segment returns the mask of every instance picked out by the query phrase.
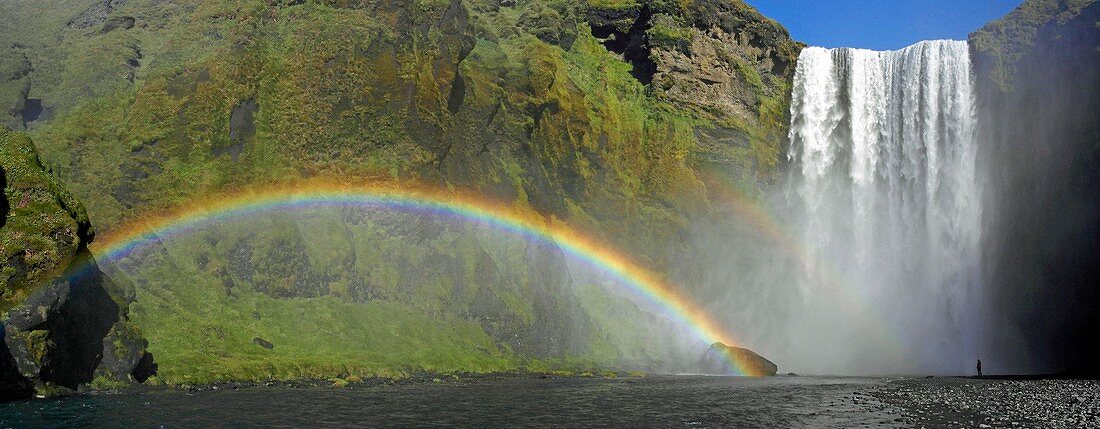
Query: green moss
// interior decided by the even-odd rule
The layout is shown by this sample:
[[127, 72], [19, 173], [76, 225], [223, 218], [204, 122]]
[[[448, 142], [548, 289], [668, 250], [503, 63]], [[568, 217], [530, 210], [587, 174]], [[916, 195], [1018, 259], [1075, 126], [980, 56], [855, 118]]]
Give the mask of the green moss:
[[0, 274], [0, 313], [22, 301], [28, 294], [66, 269], [78, 251], [91, 237], [91, 228], [88, 216], [84, 209], [41, 164], [33, 144], [25, 135], [0, 127], [0, 168], [3, 172], [5, 185], [3, 192], [6, 217], [0, 227], [0, 262], [4, 262]]
[[[205, 237], [192, 237], [170, 245], [167, 259], [151, 259], [139, 265], [143, 270], [130, 274], [144, 284], [131, 311], [132, 320], [141, 325], [160, 367], [159, 379], [172, 385], [209, 383], [214, 381], [322, 378], [330, 374], [348, 374], [360, 377], [398, 375], [418, 371], [445, 372], [463, 370], [487, 372], [517, 368], [521, 360], [501, 351], [478, 324], [446, 315], [435, 303], [448, 301], [448, 295], [411, 293], [406, 299], [404, 293], [419, 290], [442, 290], [438, 283], [404, 283], [404, 288], [394, 288], [392, 301], [351, 302], [332, 296], [313, 298], [278, 298], [270, 295], [296, 292], [294, 288], [262, 292], [251, 290], [264, 280], [254, 280], [251, 288], [245, 279], [239, 279], [229, 296], [221, 279], [203, 275], [203, 267], [192, 263], [209, 243]], [[227, 226], [214, 236], [231, 236], [233, 231], [248, 237], [247, 230]], [[377, 236], [362, 241], [375, 244], [400, 241]], [[207, 270], [224, 262], [215, 254], [208, 256]], [[259, 336], [275, 345], [269, 350], [252, 343]], [[271, 233], [280, 229], [258, 224], [257, 228]], [[417, 246], [395, 252], [423, 252]], [[227, 252], [235, 248], [227, 244]]]
[[39, 398], [55, 398], [70, 395], [74, 393], [71, 389], [48, 382], [46, 383], [35, 386], [35, 396]]
[[586, 0], [589, 7], [593, 9], [608, 10], [623, 10], [636, 9], [640, 7], [640, 3], [636, 0]]
[[44, 364], [46, 355], [50, 348], [48, 336], [50, 331], [44, 330], [36, 330], [18, 334], [21, 338], [16, 339], [20, 340], [24, 343], [24, 347], [28, 352], [28, 356], [33, 360], [35, 364], [40, 366]]
[[97, 390], [118, 390], [126, 388], [132, 385], [127, 381], [115, 380], [105, 376], [96, 376], [88, 385], [89, 388]]
[[690, 47], [694, 37], [694, 32], [689, 28], [677, 22], [669, 15], [662, 15], [656, 19], [646, 31], [651, 46], [660, 48], [685, 50]]
[[[751, 189], [778, 162], [786, 93], [751, 63], [739, 64], [739, 72], [759, 95], [759, 124], [721, 123], [665, 101], [631, 75], [632, 67], [598, 41], [584, 22], [588, 12], [608, 12], [617, 25], [628, 24], [642, 3], [618, 0], [520, 2], [514, 9], [489, 0], [468, 0], [469, 20], [445, 0], [387, 3], [336, 0], [315, 2], [199, 1], [188, 3], [130, 0], [123, 12], [147, 18], [151, 25], [105, 34], [64, 34], [41, 68], [40, 96], [70, 104], [54, 106], [55, 117], [32, 130], [47, 163], [86, 205], [96, 226], [107, 231], [161, 209], [176, 207], [233, 189], [319, 176], [366, 183], [382, 180], [410, 181], [497, 197], [517, 211], [572, 226], [631, 253], [642, 265], [672, 273], [683, 258], [689, 213], [706, 200], [697, 176], [701, 146], [695, 130], [730, 126], [747, 132], [752, 147], [732, 149], [729, 156], [747, 167], [738, 182]], [[532, 370], [565, 374], [598, 373], [610, 367], [641, 367], [670, 358], [627, 325], [648, 323], [644, 312], [602, 284], [581, 287], [536, 271], [529, 242], [467, 225], [419, 235], [406, 233], [391, 219], [359, 221], [352, 214], [317, 210], [191, 232], [120, 264], [136, 288], [131, 316], [149, 342], [161, 370], [156, 382], [190, 386], [218, 381], [400, 377], [416, 372]], [[683, 22], [691, 2], [651, 2], [652, 11], [672, 15], [656, 18], [647, 35], [655, 45], [691, 46], [693, 34]], [[528, 356], [536, 326], [551, 323], [587, 326], [582, 345], [551, 358]], [[254, 136], [231, 139], [233, 109], [254, 104]], [[19, 226], [4, 245], [8, 253], [49, 245]], [[25, 260], [44, 266], [64, 251], [27, 254]], [[22, 275], [5, 264], [0, 280]], [[566, 319], [574, 314], [574, 301], [584, 308], [585, 318]], [[253, 342], [256, 337], [271, 343], [271, 350]]]

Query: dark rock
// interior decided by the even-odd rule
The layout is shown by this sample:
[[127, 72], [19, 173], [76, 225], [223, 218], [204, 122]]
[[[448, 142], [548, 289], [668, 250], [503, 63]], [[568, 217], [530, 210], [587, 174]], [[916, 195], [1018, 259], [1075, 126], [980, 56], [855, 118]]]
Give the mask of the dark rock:
[[18, 366], [7, 345], [5, 330], [0, 325], [0, 401], [16, 400], [31, 397], [34, 393], [34, 386], [29, 379], [23, 376], [19, 372]]
[[586, 17], [589, 24], [593, 29], [593, 34], [601, 38], [608, 37], [613, 34], [625, 34], [629, 32], [631, 28], [635, 26], [636, 21], [641, 17], [643, 8], [639, 3], [624, 7], [618, 7], [618, 5], [607, 7], [592, 7], [589, 9]]
[[265, 349], [266, 349], [270, 350], [274, 348], [274, 345], [270, 342], [262, 338], [259, 337], [255, 337], [252, 339], [253, 343], [254, 343]]
[[126, 4], [127, 0], [99, 0], [86, 9], [67, 23], [68, 28], [82, 29], [96, 26], [105, 22], [107, 18], [116, 8]]
[[[36, 205], [22, 206], [10, 213], [24, 229], [10, 232], [11, 224], [0, 226], [0, 236], [33, 234], [42, 237], [38, 246], [46, 246], [58, 256], [42, 261], [27, 262], [23, 252], [1, 256], [5, 261], [5, 275], [0, 280], [0, 319], [3, 333], [0, 348], [0, 399], [17, 399], [35, 394], [51, 396], [76, 390], [98, 376], [110, 380], [129, 381], [134, 370], [146, 357], [146, 343], [138, 329], [129, 322], [126, 314], [133, 295], [103, 274], [86, 246], [95, 237], [83, 208], [40, 165], [31, 142], [23, 136], [0, 129], [0, 167], [12, 173], [4, 181], [5, 193], [19, 192], [26, 199], [34, 199]], [[57, 230], [25, 230], [28, 219], [53, 219], [46, 225], [62, 225]]]
[[7, 312], [5, 327], [12, 330], [23, 331], [29, 331], [46, 323], [50, 314], [55, 314], [68, 298], [70, 285], [66, 282], [56, 282], [44, 288], [25, 299], [21, 305], [12, 309]]
[[100, 34], [105, 34], [118, 29], [130, 29], [134, 27], [136, 21], [134, 17], [128, 16], [122, 16], [118, 17], [112, 17], [107, 19], [100, 31]]
[[250, 141], [254, 138], [256, 130], [254, 115], [260, 108], [254, 100], [246, 100], [236, 105], [233, 109], [230, 116], [230, 131], [228, 144], [222, 147], [216, 146], [213, 149], [213, 154], [217, 156], [225, 154], [229, 154], [234, 161], [237, 161], [246, 143]]
[[102, 359], [96, 370], [96, 376], [106, 376], [115, 380], [125, 380], [132, 376], [141, 361], [150, 355], [145, 350], [148, 344], [137, 327], [128, 320], [119, 320], [112, 327], [103, 341]]
[[27, 122], [28, 98], [32, 84], [30, 75], [33, 70], [31, 63], [24, 49], [13, 46], [9, 47], [0, 47], [0, 126], [21, 127]]
[[115, 288], [108, 278], [100, 272], [89, 254], [83, 253], [73, 263], [69, 273], [33, 293], [19, 305], [4, 314], [7, 321], [4, 326], [6, 355], [0, 359], [14, 361], [14, 368], [8, 368], [9, 373], [0, 377], [6, 379], [16, 379], [20, 377], [38, 389], [62, 387], [73, 390], [97, 377], [105, 377], [110, 380], [129, 381], [135, 369], [146, 356], [146, 342], [139, 331], [126, 317], [126, 310], [118, 305], [115, 300], [121, 294], [109, 292]]
[[653, 14], [648, 6], [606, 9], [594, 8], [589, 11], [588, 20], [594, 36], [604, 40], [604, 44], [608, 50], [619, 54], [633, 66], [632, 75], [643, 84], [649, 84], [657, 70], [657, 64], [651, 59], [651, 49], [647, 33]]
[[447, 102], [448, 111], [453, 114], [457, 113], [463, 104], [465, 97], [465, 82], [460, 73], [456, 73]]
[[30, 123], [49, 116], [49, 112], [43, 104], [41, 99], [27, 98], [23, 109], [21, 113], [23, 123], [25, 128]]
[[151, 352], [146, 351], [144, 354], [134, 367], [131, 373], [133, 380], [139, 383], [143, 383], [152, 376], [157, 374], [158, 366]]
[[[717, 375], [739, 375], [762, 376], [772, 376], [776, 375], [778, 368], [775, 364], [751, 350], [732, 346], [728, 346], [719, 342], [712, 344], [700, 359], [698, 364], [699, 370], [703, 373]], [[743, 370], [745, 374], [738, 373]]]
[[[735, 118], [754, 126], [785, 127], [789, 124], [781, 120], [779, 124], [760, 123], [761, 100], [768, 98], [786, 99], [789, 89], [779, 82], [792, 82], [795, 63], [803, 45], [790, 39], [788, 31], [741, 0], [700, 0], [691, 2], [683, 12], [685, 24], [676, 27], [675, 21], [667, 18], [655, 21], [665, 22], [664, 27], [671, 28], [684, 39], [656, 47], [651, 55], [656, 64], [654, 85], [665, 99], [718, 119]], [[785, 135], [785, 130], [776, 132]]]

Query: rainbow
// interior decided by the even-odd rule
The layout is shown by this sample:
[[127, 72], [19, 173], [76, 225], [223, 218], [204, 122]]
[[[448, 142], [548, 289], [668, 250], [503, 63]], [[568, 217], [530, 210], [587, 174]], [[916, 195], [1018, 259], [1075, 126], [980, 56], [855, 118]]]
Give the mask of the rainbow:
[[[190, 202], [187, 206], [148, 217], [116, 228], [96, 239], [90, 249], [97, 260], [110, 261], [122, 259], [143, 246], [170, 237], [186, 233], [211, 222], [242, 218], [257, 214], [301, 208], [356, 205], [369, 205], [393, 210], [459, 218], [465, 221], [476, 222], [538, 242], [556, 245], [565, 253], [586, 263], [613, 278], [639, 296], [657, 306], [707, 344], [719, 342], [729, 345], [737, 345], [736, 339], [703, 309], [686, 296], [675, 286], [631, 261], [627, 256], [555, 220], [518, 210], [506, 205], [442, 190], [392, 185], [359, 185], [329, 182], [301, 182], [248, 189], [222, 195], [204, 201]], [[730, 368], [738, 375], [759, 376], [747, 362], [731, 359]]]

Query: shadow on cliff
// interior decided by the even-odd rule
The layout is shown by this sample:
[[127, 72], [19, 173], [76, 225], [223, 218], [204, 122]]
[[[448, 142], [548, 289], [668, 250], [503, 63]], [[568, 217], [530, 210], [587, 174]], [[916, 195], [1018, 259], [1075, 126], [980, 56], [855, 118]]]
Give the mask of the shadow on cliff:
[[1068, 10], [1038, 26], [1022, 6], [1018, 17], [1011, 15], [999, 26], [1034, 27], [1034, 44], [1019, 47], [1018, 58], [1002, 58], [996, 50], [1021, 44], [1019, 40], [997, 38], [1002, 27], [994, 26], [975, 34], [974, 58], [980, 85], [979, 101], [988, 142], [983, 155], [991, 182], [986, 223], [990, 228], [986, 255], [993, 300], [1003, 321], [991, 335], [995, 350], [1013, 371], [1047, 373], [1069, 372], [1097, 374], [1092, 336], [1100, 326], [1095, 304], [1100, 295], [1100, 187], [1095, 186], [1100, 180], [1100, 48], [1100, 2], [1081, 8], [1075, 17]]
[[146, 352], [147, 342], [127, 318], [125, 308], [132, 299], [132, 295], [113, 283], [101, 270], [87, 250], [82, 249], [64, 274], [35, 292], [19, 305], [8, 312], [8, 318], [3, 324], [3, 341], [0, 345], [0, 382], [5, 388], [0, 400], [27, 397], [44, 387], [60, 387], [75, 390], [99, 377], [114, 381], [144, 381], [157, 371], [151, 353]]

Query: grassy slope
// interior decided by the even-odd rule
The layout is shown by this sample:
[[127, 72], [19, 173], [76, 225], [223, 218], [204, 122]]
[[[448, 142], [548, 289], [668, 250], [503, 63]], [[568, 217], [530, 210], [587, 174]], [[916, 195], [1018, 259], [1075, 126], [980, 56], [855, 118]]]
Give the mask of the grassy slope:
[[[166, 2], [131, 0], [114, 14], [136, 17], [136, 27], [98, 35], [96, 28], [55, 30], [89, 2], [71, 1], [29, 24], [25, 38], [37, 71], [30, 97], [40, 97], [55, 116], [32, 130], [44, 158], [84, 203], [97, 227], [108, 230], [141, 214], [242, 185], [320, 176], [415, 180], [475, 190], [509, 201], [519, 210], [552, 216], [606, 237], [657, 270], [692, 270], [672, 263], [689, 251], [681, 239], [690, 215], [707, 209], [705, 191], [694, 170], [700, 148], [694, 129], [733, 125], [752, 136], [752, 145], [725, 154], [746, 190], [777, 164], [785, 90], [761, 98], [758, 117], [718, 124], [711, 117], [662, 101], [630, 76], [631, 66], [606, 50], [584, 25], [582, 8], [624, 6], [562, 2], [523, 2], [514, 9], [496, 7], [493, 1], [470, 1], [458, 16], [449, 2], [309, 2], [293, 6], [259, 0]], [[543, 308], [576, 308], [578, 299], [591, 316], [566, 320], [538, 312], [527, 271], [561, 262], [507, 260], [507, 237], [484, 237], [468, 247], [469, 232], [435, 242], [433, 256], [468, 266], [467, 278], [484, 269], [476, 264], [482, 252], [492, 254], [506, 270], [498, 278], [470, 281], [491, 292], [488, 298], [456, 290], [453, 271], [422, 276], [409, 268], [424, 262], [424, 251], [403, 236], [359, 231], [347, 244], [326, 245], [348, 236], [339, 221], [322, 221], [309, 227], [298, 221], [271, 225], [259, 239], [240, 227], [226, 229], [215, 242], [185, 239], [169, 244], [166, 253], [127, 265], [127, 276], [139, 286], [132, 316], [148, 337], [165, 381], [176, 383], [429, 370], [497, 370], [530, 367], [645, 365], [670, 358], [624, 327], [649, 317], [596, 288], [551, 290]], [[538, 326], [576, 326], [571, 333], [583, 343], [569, 356], [548, 356], [540, 350]], [[299, 278], [326, 279], [287, 287], [288, 297], [273, 286], [293, 260], [285, 249], [309, 254], [308, 262], [297, 261]], [[234, 138], [229, 119], [236, 106], [255, 102], [255, 132]], [[237, 241], [249, 242], [250, 280], [227, 272]], [[494, 303], [491, 312], [504, 318], [495, 325], [478, 317], [478, 299]], [[761, 72], [747, 65], [741, 69], [748, 84], [765, 93]], [[270, 351], [254, 344], [253, 336], [276, 344]], [[460, 79], [464, 88], [456, 104], [454, 86]], [[234, 282], [233, 297], [227, 296], [225, 282]], [[526, 347], [508, 337], [526, 338]]]

